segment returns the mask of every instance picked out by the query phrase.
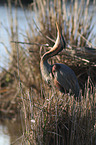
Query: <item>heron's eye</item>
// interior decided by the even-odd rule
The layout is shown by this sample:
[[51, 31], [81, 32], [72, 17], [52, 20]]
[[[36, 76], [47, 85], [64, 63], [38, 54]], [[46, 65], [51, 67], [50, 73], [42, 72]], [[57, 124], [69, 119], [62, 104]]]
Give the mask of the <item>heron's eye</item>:
[[49, 80], [47, 82], [50, 86], [51, 81]]

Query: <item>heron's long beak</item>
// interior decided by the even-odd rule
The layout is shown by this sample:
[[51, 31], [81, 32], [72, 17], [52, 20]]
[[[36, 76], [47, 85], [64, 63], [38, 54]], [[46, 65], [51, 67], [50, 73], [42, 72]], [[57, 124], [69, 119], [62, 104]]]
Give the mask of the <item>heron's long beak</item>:
[[61, 34], [62, 34], [59, 26], [57, 22], [56, 21], [56, 25], [59, 36], [61, 39]]
[[62, 34], [62, 29], [58, 24], [56, 21], [56, 25], [58, 33], [57, 41], [58, 43], [60, 39], [60, 43], [63, 47], [64, 49], [66, 46], [66, 44], [65, 39]]

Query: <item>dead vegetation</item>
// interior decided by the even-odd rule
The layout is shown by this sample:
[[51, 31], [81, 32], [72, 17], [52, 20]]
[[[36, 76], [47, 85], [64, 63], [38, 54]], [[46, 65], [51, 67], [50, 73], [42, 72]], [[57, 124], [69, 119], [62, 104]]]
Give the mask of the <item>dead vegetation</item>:
[[[24, 121], [25, 125], [23, 131], [23, 145], [27, 141], [31, 145], [43, 144], [64, 145], [73, 144], [83, 145], [81, 144], [90, 145], [95, 145], [96, 141], [95, 137], [96, 129], [96, 124], [95, 120], [96, 114], [95, 106], [96, 100], [96, 48], [92, 46], [91, 42], [95, 37], [92, 33], [94, 26], [92, 23], [92, 19], [95, 12], [93, 6], [92, 12], [89, 17], [89, 11], [90, 1], [76, 1], [66, 5], [65, 1], [50, 0], [49, 3], [45, 0], [36, 0], [28, 7], [30, 12], [34, 9], [35, 15], [35, 22], [32, 17], [28, 18], [25, 11], [24, 11], [27, 22], [28, 20], [29, 31], [26, 32], [26, 39], [24, 36], [24, 43], [33, 44], [31, 45], [23, 44], [19, 43], [17, 15], [17, 12], [15, 16], [15, 20], [16, 24], [14, 26], [14, 20], [11, 14], [10, 19], [11, 24], [10, 27], [11, 32], [10, 39], [10, 43], [13, 51], [9, 54], [10, 58], [9, 70], [2, 68], [2, 72], [0, 77], [1, 81], [0, 92], [0, 114], [2, 118], [7, 116], [11, 118], [16, 117], [16, 114], [22, 113], [22, 117]], [[76, 101], [73, 96], [67, 95], [63, 95], [55, 90], [54, 86], [50, 87], [42, 80], [40, 72], [40, 68], [39, 64], [41, 55], [48, 50], [53, 46], [57, 35], [55, 23], [57, 21], [62, 27], [62, 33], [66, 39], [67, 45], [63, 52], [49, 60], [51, 64], [52, 63], [59, 62], [66, 64], [73, 69], [77, 76], [81, 89], [81, 102]], [[15, 11], [17, 11], [17, 4], [15, 1]], [[21, 8], [24, 10], [23, 5], [20, 3]], [[10, 11], [11, 13], [11, 5], [9, 2]], [[88, 37], [91, 35], [93, 37]]]

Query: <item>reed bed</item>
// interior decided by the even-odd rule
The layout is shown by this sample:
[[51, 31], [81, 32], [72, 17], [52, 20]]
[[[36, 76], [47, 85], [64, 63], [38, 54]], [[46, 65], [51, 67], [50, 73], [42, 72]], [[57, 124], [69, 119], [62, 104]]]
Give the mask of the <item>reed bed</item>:
[[[96, 139], [95, 135], [96, 131], [96, 107], [95, 109], [96, 101], [96, 48], [92, 45], [91, 41], [96, 37], [91, 33], [94, 27], [94, 23], [92, 26], [92, 19], [94, 15], [95, 11], [95, 1], [93, 1], [94, 5], [91, 14], [89, 10], [90, 4], [90, 0], [84, 1], [70, 1], [70, 4], [64, 0], [60, 1], [54, 0], [34, 0], [32, 4], [30, 4], [28, 8], [31, 13], [34, 9], [34, 20], [33, 18], [33, 14], [30, 18], [27, 16], [21, 1], [15, 1], [15, 17], [13, 20], [12, 13], [12, 9], [11, 4], [9, 0], [8, 5], [10, 8], [9, 14], [10, 30], [10, 37], [11, 54], [6, 47], [10, 60], [9, 69], [7, 70], [3, 68], [1, 75], [0, 106], [0, 115], [12, 118], [16, 117], [20, 113], [21, 120], [23, 133], [22, 138], [23, 139], [22, 144], [39, 145], [50, 145], [48, 144], [57, 145], [75, 145], [73, 144], [82, 145], [96, 145]], [[75, 72], [78, 78], [79, 83], [81, 88], [81, 101], [74, 100], [74, 96], [70, 96], [70, 94], [65, 95], [58, 92], [54, 86], [49, 86], [42, 80], [40, 72], [40, 68], [39, 64], [41, 55], [43, 54], [53, 46], [57, 35], [55, 23], [57, 21], [62, 28], [62, 32], [66, 40], [67, 45], [63, 52], [49, 60], [50, 63], [60, 62], [66, 64], [72, 68]], [[29, 28], [26, 32], [26, 36], [23, 43], [19, 42], [18, 25], [17, 13], [17, 9], [18, 3], [24, 11], [25, 15]]]
[[[95, 144], [96, 123], [95, 120], [96, 115], [95, 108], [95, 104], [94, 100], [96, 95], [96, 91], [94, 89], [94, 95], [88, 87], [86, 90], [85, 96], [81, 96], [82, 98], [81, 102], [77, 102], [74, 98], [73, 96], [65, 95], [63, 95], [59, 93], [57, 93], [53, 90], [50, 91], [50, 95], [46, 94], [45, 95], [45, 99], [39, 98], [38, 99], [39, 96], [32, 97], [30, 101], [30, 94], [28, 91], [27, 98], [29, 95], [29, 104], [25, 102], [27, 108], [31, 108], [29, 109], [30, 111], [29, 119], [28, 121], [27, 119], [26, 126], [27, 126], [25, 135], [28, 140], [29, 144], [41, 144], [50, 145], [48, 144], [57, 145], [65, 145], [69, 144], [74, 145], [74, 144], [78, 145], [86, 144], [91, 145]], [[29, 123], [29, 120], [30, 120], [31, 123]], [[89, 94], [90, 91], [90, 96]]]

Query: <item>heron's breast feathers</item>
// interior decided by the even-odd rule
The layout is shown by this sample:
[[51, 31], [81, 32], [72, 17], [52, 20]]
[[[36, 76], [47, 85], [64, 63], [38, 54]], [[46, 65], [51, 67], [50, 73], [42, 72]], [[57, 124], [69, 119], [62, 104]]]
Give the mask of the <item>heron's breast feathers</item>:
[[41, 73], [43, 78], [47, 83], [51, 81], [52, 79], [51, 70], [51, 66], [48, 64], [47, 63], [45, 64], [41, 62], [40, 65]]

